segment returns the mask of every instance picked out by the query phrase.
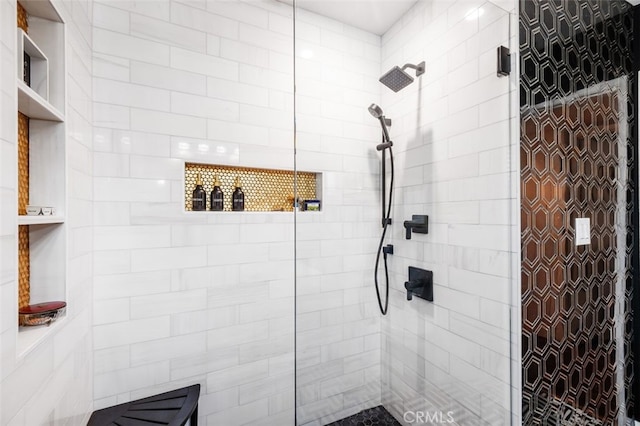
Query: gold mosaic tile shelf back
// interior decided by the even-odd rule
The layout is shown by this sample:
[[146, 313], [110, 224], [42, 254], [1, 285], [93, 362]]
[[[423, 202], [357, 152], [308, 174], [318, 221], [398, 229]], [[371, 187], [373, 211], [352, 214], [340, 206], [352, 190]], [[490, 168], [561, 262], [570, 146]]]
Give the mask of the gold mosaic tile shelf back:
[[29, 118], [25, 115], [21, 113], [18, 113], [18, 215], [26, 215], [26, 207], [29, 202]]
[[[242, 189], [245, 194], [245, 211], [293, 211], [294, 172], [289, 170], [279, 170], [198, 164], [194, 163], [185, 163], [185, 210], [192, 211], [192, 193], [195, 188], [197, 176], [201, 174], [204, 188], [207, 194], [207, 210], [210, 210], [210, 195], [216, 175], [219, 179], [224, 196], [224, 211], [231, 211], [231, 196], [234, 190], [235, 177], [240, 177]], [[301, 200], [316, 199], [316, 174], [311, 172], [297, 172], [298, 182], [298, 198]]]
[[[29, 118], [22, 113], [18, 113], [18, 215], [26, 215], [26, 207], [29, 202]], [[18, 239], [18, 291], [18, 307], [29, 305], [30, 299], [30, 262], [29, 239], [29, 226], [19, 226]]]
[[[18, 215], [26, 215], [26, 207], [29, 202], [29, 118], [22, 113], [18, 113]], [[18, 226], [18, 307], [23, 307], [30, 304], [30, 263], [29, 230], [29, 226]], [[28, 33], [28, 16], [26, 11], [20, 3], [17, 3], [17, 26]]]
[[18, 297], [19, 307], [23, 307], [29, 305], [30, 299], [30, 264], [29, 241], [29, 226], [18, 226], [18, 256], [19, 278], [18, 276], [19, 290]]
[[28, 15], [26, 11], [22, 5], [18, 2], [17, 5], [17, 26], [27, 33], [28, 33]]

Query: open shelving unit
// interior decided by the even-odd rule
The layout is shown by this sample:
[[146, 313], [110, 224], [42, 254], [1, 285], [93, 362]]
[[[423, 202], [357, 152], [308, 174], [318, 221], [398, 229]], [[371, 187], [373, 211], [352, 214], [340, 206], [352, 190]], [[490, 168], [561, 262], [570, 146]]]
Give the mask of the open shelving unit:
[[[65, 114], [66, 104], [65, 75], [65, 31], [63, 19], [50, 0], [19, 0], [18, 5], [17, 49], [16, 54], [19, 134], [18, 177], [18, 210], [19, 294], [18, 307], [48, 301], [67, 299], [66, 279], [67, 233], [65, 222], [66, 204], [66, 137]], [[24, 355], [56, 328], [62, 317], [49, 327], [18, 327], [17, 346], [18, 355]], [[57, 213], [53, 216], [26, 216], [25, 204], [55, 207]]]

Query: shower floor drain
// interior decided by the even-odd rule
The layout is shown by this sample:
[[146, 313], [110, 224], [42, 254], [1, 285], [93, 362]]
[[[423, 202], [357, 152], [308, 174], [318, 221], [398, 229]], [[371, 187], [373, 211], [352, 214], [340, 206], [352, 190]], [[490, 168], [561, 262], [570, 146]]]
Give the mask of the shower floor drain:
[[376, 407], [364, 410], [356, 414], [331, 423], [325, 426], [402, 426], [383, 406], [378, 406]]

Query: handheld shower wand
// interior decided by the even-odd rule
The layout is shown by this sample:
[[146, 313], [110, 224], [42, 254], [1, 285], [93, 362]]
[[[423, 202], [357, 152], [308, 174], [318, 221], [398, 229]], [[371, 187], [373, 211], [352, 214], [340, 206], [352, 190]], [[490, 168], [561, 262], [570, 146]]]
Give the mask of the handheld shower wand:
[[[376, 146], [376, 150], [381, 151], [381, 195], [382, 217], [382, 224], [383, 230], [378, 247], [375, 265], [374, 276], [375, 287], [380, 310], [383, 315], [387, 313], [389, 297], [389, 279], [387, 261], [387, 256], [393, 253], [393, 246], [389, 245], [383, 247], [385, 237], [388, 226], [392, 221], [390, 217], [392, 197], [393, 193], [394, 168], [393, 153], [392, 149], [393, 143], [390, 139], [387, 127], [391, 125], [391, 120], [385, 117], [381, 108], [375, 104], [371, 104], [368, 109], [372, 116], [379, 120], [382, 130], [382, 142]], [[386, 298], [383, 306], [378, 283], [378, 270], [380, 258], [382, 254], [384, 259], [386, 286]], [[388, 205], [386, 201], [386, 159], [385, 152], [389, 150], [391, 171], [388, 199]]]
[[381, 125], [383, 134], [383, 143], [376, 146], [377, 151], [381, 151], [393, 145], [390, 139], [387, 127], [387, 125], [391, 125], [391, 119], [386, 118], [383, 114], [382, 109], [377, 105], [372, 103], [368, 108], [369, 112], [373, 117], [378, 119]]
[[[393, 143], [390, 139], [387, 126], [391, 124], [391, 120], [385, 117], [381, 108], [377, 105], [373, 103], [367, 108], [371, 115], [379, 121], [382, 129], [382, 142], [376, 146], [377, 151], [382, 151], [381, 170], [381, 175], [382, 223], [383, 228], [387, 223], [391, 224], [390, 211], [390, 204], [387, 212], [385, 197], [386, 185], [386, 160], [385, 151], [389, 149], [392, 161], [392, 182], [393, 180], [393, 155], [391, 149]], [[389, 201], [391, 203], [391, 190], [390, 188]]]

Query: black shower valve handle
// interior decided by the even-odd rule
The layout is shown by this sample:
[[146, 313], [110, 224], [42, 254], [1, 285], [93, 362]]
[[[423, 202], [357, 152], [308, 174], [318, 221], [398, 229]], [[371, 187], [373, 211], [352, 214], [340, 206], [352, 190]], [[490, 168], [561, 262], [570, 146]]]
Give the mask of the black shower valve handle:
[[412, 232], [424, 234], [428, 234], [428, 215], [412, 215], [412, 221], [404, 221], [404, 227], [406, 230], [406, 234], [405, 239], [411, 239]]
[[408, 281], [405, 282], [404, 286], [407, 291], [407, 300], [410, 301], [415, 296], [428, 301], [433, 301], [433, 273], [434, 272], [410, 266], [408, 268]]
[[422, 294], [422, 291], [425, 284], [422, 280], [409, 280], [411, 281], [406, 281], [404, 284], [405, 288], [407, 291], [407, 300], [411, 302], [414, 292], [417, 294]]

